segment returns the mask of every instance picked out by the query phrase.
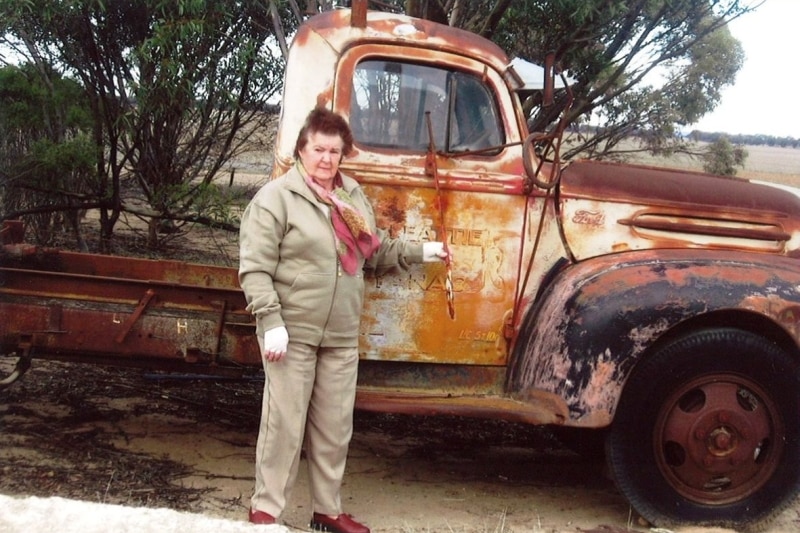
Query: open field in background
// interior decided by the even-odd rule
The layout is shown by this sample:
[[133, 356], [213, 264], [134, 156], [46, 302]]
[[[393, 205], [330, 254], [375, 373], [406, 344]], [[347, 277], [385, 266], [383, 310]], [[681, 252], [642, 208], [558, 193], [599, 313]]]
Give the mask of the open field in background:
[[[739, 169], [737, 176], [743, 178], [767, 181], [800, 187], [800, 149], [749, 145], [745, 147], [748, 153], [744, 169]], [[684, 155], [678, 155], [667, 158], [660, 158], [643, 154], [634, 157], [631, 162], [657, 166], [671, 167], [702, 171], [702, 160]]]

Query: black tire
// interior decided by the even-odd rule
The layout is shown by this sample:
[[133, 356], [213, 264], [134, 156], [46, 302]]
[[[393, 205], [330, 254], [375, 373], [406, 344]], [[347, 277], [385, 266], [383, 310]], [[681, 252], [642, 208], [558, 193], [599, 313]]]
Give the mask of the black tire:
[[626, 385], [615, 416], [607, 444], [607, 461], [619, 488], [637, 512], [657, 527], [669, 527], [680, 524], [727, 527], [740, 531], [756, 530], [765, 525], [794, 501], [800, 487], [800, 365], [785, 350], [758, 335], [738, 329], [719, 328], [696, 331], [676, 339], [661, 348], [639, 364]]

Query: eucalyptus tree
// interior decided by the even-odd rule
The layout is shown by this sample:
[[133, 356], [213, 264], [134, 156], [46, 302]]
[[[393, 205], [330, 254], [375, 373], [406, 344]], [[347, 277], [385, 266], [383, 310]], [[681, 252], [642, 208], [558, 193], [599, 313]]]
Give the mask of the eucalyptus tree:
[[560, 14], [572, 22], [554, 37], [541, 36], [535, 50], [551, 51], [577, 82], [571, 87], [575, 98], [570, 108], [565, 93], [551, 109], [541, 108], [532, 116], [531, 129], [545, 129], [558, 113], [565, 112], [567, 122], [573, 124], [590, 123], [597, 124], [591, 135], [579, 136], [566, 157], [578, 154], [602, 156], [613, 152], [624, 153], [623, 140], [635, 137], [644, 149], [657, 154], [668, 154], [675, 150], [690, 151], [679, 132], [718, 106], [723, 88], [733, 83], [744, 59], [741, 44], [731, 36], [726, 23], [733, 18], [743, 15], [752, 7], [735, 0], [642, 0], [634, 2], [603, 1], [590, 4], [568, 0], [560, 3]]
[[735, 146], [726, 135], [722, 135], [716, 140], [708, 145], [703, 156], [703, 169], [708, 172], [720, 175], [735, 176], [737, 173], [737, 167], [744, 167], [748, 152], [742, 145]]
[[[276, 28], [290, 32], [297, 19], [283, 3], [255, 0], [71, 0], [60, 3], [43, 0], [6, 0], [0, 4], [0, 17], [4, 18], [6, 43], [34, 64], [48, 64], [79, 80], [87, 94], [93, 120], [93, 141], [98, 148], [96, 162], [101, 200], [101, 232], [108, 244], [121, 212], [126, 209], [149, 220], [149, 245], [157, 246], [160, 221], [197, 222], [235, 229], [235, 221], [220, 198], [215, 195], [213, 181], [225, 164], [245, 147], [250, 138], [268, 125], [270, 100], [280, 90], [284, 60], [274, 44]], [[132, 184], [144, 199], [144, 207], [123, 202], [122, 191]], [[275, 25], [276, 16], [283, 20], [282, 25]]]
[[82, 87], [73, 80], [48, 73], [47, 84], [31, 64], [0, 67], [0, 215], [4, 220], [26, 216], [30, 232], [37, 242], [48, 245], [54, 243], [60, 229], [73, 231], [78, 246], [86, 248], [79, 223], [81, 211], [94, 199], [94, 185], [92, 168], [94, 152], [89, 134], [91, 122]]

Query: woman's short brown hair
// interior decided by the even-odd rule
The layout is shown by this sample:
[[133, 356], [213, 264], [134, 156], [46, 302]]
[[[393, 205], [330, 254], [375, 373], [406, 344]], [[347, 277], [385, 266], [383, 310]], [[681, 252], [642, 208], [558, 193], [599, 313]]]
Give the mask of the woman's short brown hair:
[[299, 133], [294, 151], [294, 157], [299, 159], [299, 153], [306, 145], [312, 133], [322, 133], [326, 135], [339, 135], [343, 141], [343, 156], [347, 156], [352, 151], [353, 145], [353, 134], [346, 120], [340, 115], [332, 111], [321, 107], [317, 107], [309, 113], [302, 128]]

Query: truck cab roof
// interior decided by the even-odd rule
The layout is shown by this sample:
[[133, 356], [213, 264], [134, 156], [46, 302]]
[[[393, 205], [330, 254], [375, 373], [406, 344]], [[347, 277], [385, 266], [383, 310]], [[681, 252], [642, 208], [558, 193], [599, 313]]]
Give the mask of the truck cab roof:
[[[280, 174], [290, 165], [297, 134], [308, 112], [317, 105], [329, 106], [335, 97], [334, 89], [339, 61], [354, 46], [365, 45], [402, 46], [404, 60], [411, 61], [435, 61], [443, 52], [461, 57], [466, 62], [480, 61], [487, 68], [501, 73], [511, 92], [522, 88], [522, 82], [504, 51], [491, 41], [470, 32], [438, 23], [402, 15], [368, 10], [364, 21], [354, 20], [353, 9], [340, 9], [322, 13], [307, 20], [299, 29], [291, 45], [285, 77], [284, 94], [281, 109], [281, 123], [276, 140], [274, 176]], [[519, 119], [524, 126], [524, 119], [520, 111]], [[347, 107], [333, 105], [339, 110]]]

